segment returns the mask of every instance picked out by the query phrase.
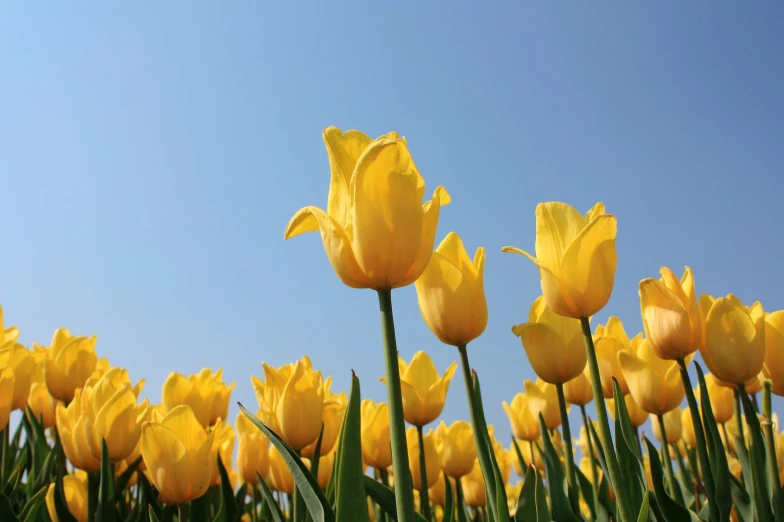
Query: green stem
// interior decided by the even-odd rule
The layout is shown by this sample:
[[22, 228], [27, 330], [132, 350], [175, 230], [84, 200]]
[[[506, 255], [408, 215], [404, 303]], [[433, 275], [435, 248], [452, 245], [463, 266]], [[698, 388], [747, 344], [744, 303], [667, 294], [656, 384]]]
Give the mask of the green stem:
[[426, 520], [430, 521], [430, 509], [428, 483], [427, 477], [426, 458], [424, 444], [423, 426], [416, 425], [417, 430], [419, 449], [420, 483], [420, 512]]
[[760, 410], [756, 394], [749, 394], [753, 405], [754, 410], [756, 413], [760, 413]]
[[565, 457], [566, 463], [567, 482], [569, 490], [568, 496], [572, 505], [572, 511], [579, 514], [579, 488], [575, 471], [571, 432], [567, 411], [566, 402], [562, 383], [555, 384], [557, 392], [562, 428], [564, 444], [566, 453]]
[[730, 454], [730, 447], [731, 441], [730, 441], [726, 426], [726, 423], [721, 423], [721, 427], [724, 437], [726, 448], [727, 453]]
[[189, 512], [189, 505], [186, 501], [186, 503], [182, 503], [178, 504], [178, 518], [179, 522], [185, 522], [188, 520]]
[[456, 498], [457, 522], [467, 522], [466, 507], [462, 487], [460, 479], [456, 479]]
[[[741, 400], [740, 395], [737, 389], [734, 391], [735, 395], [735, 412], [736, 420], [738, 431], [738, 436], [740, 439], [743, 446], [746, 446], [744, 429], [743, 420], [743, 415], [741, 407]], [[729, 441], [727, 441], [728, 445], [729, 447]]]
[[[717, 520], [719, 516], [715, 494], [715, 486], [710, 464], [710, 460], [707, 448], [706, 436], [700, 414], [700, 412], [692, 386], [685, 360], [686, 359], [682, 358], [677, 360], [680, 370], [681, 377], [685, 391], [694, 429], [697, 446], [697, 451], [701, 472], [702, 479], [705, 487], [710, 513], [710, 520]], [[662, 424], [662, 432], [664, 431], [663, 422]]]
[[690, 490], [692, 489], [692, 482], [691, 473], [686, 464], [682, 454], [677, 443], [673, 447], [677, 459], [682, 480], [685, 486]]
[[764, 428], [765, 432], [767, 456], [768, 464], [767, 468], [769, 477], [768, 481], [777, 504], [784, 500], [780, 498], [781, 493], [781, 486], [780, 475], [777, 460], [774, 432], [772, 419], [771, 396], [771, 390], [772, 384], [770, 380], [766, 380], [763, 384], [763, 414], [765, 418]]
[[10, 446], [9, 442], [10, 430], [10, 425], [8, 425], [2, 430], [0, 430], [0, 484], [5, 484], [6, 478], [6, 470], [8, 466]]
[[685, 504], [681, 490], [675, 479], [674, 473], [672, 465], [672, 461], [666, 434], [666, 430], [663, 415], [658, 413], [657, 418], [659, 425], [661, 436], [661, 440], [665, 463], [665, 467], [672, 496], [676, 499], [676, 501], [683, 505]]
[[94, 522], [98, 503], [98, 493], [100, 486], [100, 473], [88, 473], [88, 492], [87, 490], [88, 498], [88, 522]]
[[586, 436], [588, 445], [589, 456], [591, 463], [592, 479], [593, 501], [595, 507], [595, 511], [593, 514], [592, 520], [596, 519], [598, 515], [599, 505], [599, 482], [596, 458], [593, 446], [592, 436], [590, 428], [590, 421], [587, 415], [584, 404], [580, 408], [586, 432]]
[[413, 522], [415, 513], [412, 481], [409, 466], [399, 369], [393, 314], [391, 289], [379, 289], [378, 294], [382, 327], [384, 335], [387, 392], [389, 413], [391, 450], [393, 459], [394, 485], [396, 508], [399, 522]]
[[588, 318], [580, 318], [589, 367], [591, 381], [599, 425], [599, 435], [600, 443], [604, 451], [609, 474], [609, 481], [615, 490], [620, 522], [632, 522], [638, 518], [629, 505], [629, 496], [625, 494], [625, 489], [622, 476], [613, 444], [604, 397], [597, 358], [590, 325]]
[[768, 522], [773, 520], [773, 515], [770, 508], [770, 500], [766, 486], [764, 469], [765, 469], [764, 443], [757, 413], [749, 397], [745, 391], [743, 384], [739, 384], [737, 388], [739, 393], [749, 430], [750, 439], [749, 448], [752, 476], [752, 484], [759, 520], [763, 522]]

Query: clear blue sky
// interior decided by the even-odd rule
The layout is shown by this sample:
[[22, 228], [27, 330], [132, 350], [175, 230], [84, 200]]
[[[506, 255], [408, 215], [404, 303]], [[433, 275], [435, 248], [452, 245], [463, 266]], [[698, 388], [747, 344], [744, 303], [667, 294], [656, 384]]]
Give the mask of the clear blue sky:
[[[487, 332], [470, 346], [470, 356], [483, 381], [487, 415], [506, 442], [510, 430], [500, 403], [523, 389], [522, 380], [535, 377], [510, 326], [523, 321], [540, 290], [536, 268], [524, 258], [499, 252], [507, 244], [533, 250], [537, 202], [563, 200], [584, 211], [601, 199], [619, 221], [617, 278], [612, 300], [595, 322], [619, 314], [631, 336], [641, 330], [637, 283], [667, 265], [680, 274], [685, 263], [693, 267], [698, 291], [762, 301], [767, 310], [784, 309], [782, 225], [784, 221], [784, 5], [780, 2], [508, 2], [492, 7], [453, 2], [306, 4], [237, 1], [140, 3], [5, 3], [0, 9], [0, 193], [3, 222], [0, 297], [8, 321], [21, 327], [23, 343], [48, 343], [54, 329], [63, 325], [80, 334], [97, 333], [99, 352], [148, 382], [147, 394], [157, 402], [166, 374], [219, 366], [238, 384], [234, 399], [255, 405], [249, 377], [262, 374], [262, 360], [278, 366], [306, 354], [344, 390], [353, 368], [361, 378], [364, 397], [384, 399], [382, 346], [376, 295], [344, 287], [330, 269], [317, 234], [282, 241], [285, 223], [301, 206], [326, 204], [329, 170], [320, 130], [331, 125], [378, 135], [394, 129], [405, 135], [429, 189], [443, 183], [454, 199], [442, 212], [437, 241], [453, 229], [471, 249], [487, 248], [486, 279], [490, 316]], [[441, 372], [458, 354], [438, 342], [420, 318], [413, 286], [393, 293], [399, 348], [406, 359], [419, 349], [431, 354]], [[458, 373], [442, 418], [468, 417], [463, 386]]]

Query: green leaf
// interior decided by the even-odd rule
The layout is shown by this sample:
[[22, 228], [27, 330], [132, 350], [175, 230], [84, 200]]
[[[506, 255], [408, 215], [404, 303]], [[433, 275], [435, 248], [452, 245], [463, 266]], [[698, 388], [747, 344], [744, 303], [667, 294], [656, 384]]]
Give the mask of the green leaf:
[[644, 493], [647, 489], [645, 470], [628, 414], [624, 398], [617, 381], [613, 378], [615, 412], [615, 433], [616, 453], [622, 477], [622, 484], [614, 485], [616, 495], [627, 495], [630, 501], [632, 511], [639, 513], [642, 505]]
[[536, 479], [536, 496], [537, 522], [550, 522], [552, 519], [547, 499], [546, 489], [541, 476], [538, 471], [534, 467], [534, 471]]
[[23, 507], [19, 515], [20, 519], [25, 522], [31, 522], [39, 520], [38, 513], [45, 504], [45, 497], [48, 491], [49, 487], [48, 485], [42, 487], [30, 497]]
[[648, 489], [646, 490], [643, 498], [643, 502], [640, 510], [638, 515], [637, 522], [648, 522], [649, 518], [649, 500], [650, 498]]
[[77, 522], [76, 518], [71, 514], [68, 508], [64, 493], [63, 481], [63, 477], [58, 475], [55, 484], [55, 492], [54, 497], [55, 511], [59, 522]]
[[361, 448], [361, 404], [359, 380], [352, 371], [352, 384], [346, 412], [344, 429], [339, 443], [343, 450], [339, 467], [335, 513], [337, 522], [355, 521], [360, 522], [369, 522], [369, 518], [363, 483], [363, 468]]
[[536, 492], [536, 475], [533, 466], [529, 466], [526, 470], [520, 495], [518, 498], [515, 516], [515, 522], [522, 522], [537, 521]]
[[266, 504], [270, 510], [272, 516], [273, 522], [286, 522], [285, 516], [283, 514], [272, 493], [262, 477], [256, 471], [256, 475], [259, 481], [259, 487]]
[[736, 512], [741, 522], [753, 522], [753, 506], [751, 498], [742, 483], [732, 475], [731, 478], [732, 501], [736, 508]]
[[10, 497], [16, 489], [21, 477], [22, 473], [22, 467], [16, 466], [8, 478], [1, 493], [7, 497]]
[[541, 412], [539, 418], [540, 430], [544, 447], [543, 453], [548, 482], [553, 518], [558, 521], [571, 522], [579, 522], [580, 518], [573, 512], [565, 490], [565, 477], [563, 468], [559, 457], [552, 443], [548, 430]]
[[116, 478], [115, 485], [115, 493], [114, 491], [115, 498], [120, 498], [123, 492], [126, 488], [130, 480], [136, 472], [142, 461], [142, 457], [140, 456], [135, 460], [134, 460], [120, 476]]
[[[674, 500], [666, 490], [664, 482], [664, 474], [658, 451], [646, 437], [642, 437], [645, 443], [648, 451], [651, 473], [654, 489], [659, 506], [666, 520], [681, 521], [693, 520], [692, 517], [694, 514], [685, 507]], [[671, 484], [671, 487], [679, 487], [675, 484]], [[698, 520], [695, 515], [694, 519]]]
[[455, 514], [455, 507], [454, 496], [453, 498], [451, 483], [446, 475], [447, 474], [443, 474], [444, 485], [445, 489], [445, 496], [444, 509], [442, 518], [442, 522], [454, 522]]
[[517, 439], [512, 435], [512, 444], [515, 450], [516, 456], [521, 470], [524, 470], [528, 468], [528, 465], [525, 460], [520, 449]]
[[308, 469], [294, 451], [283, 439], [246, 409], [242, 404], [238, 403], [241, 411], [263, 432], [280, 453], [289, 469], [309, 511], [315, 522], [335, 522], [335, 514], [317, 482]]
[[213, 522], [234, 522], [239, 519], [239, 515], [235, 500], [234, 492], [226, 469], [219, 454], [217, 460], [220, 479], [220, 506], [218, 512], [213, 519]]
[[[368, 476], [363, 475], [363, 483], [365, 492], [373, 501], [377, 503], [386, 514], [390, 517], [393, 522], [397, 522], [397, 514], [394, 494], [393, 490], [387, 487]], [[427, 522], [425, 518], [416, 511], [414, 517], [417, 522]]]
[[105, 439], [102, 439], [102, 449], [100, 479], [100, 483], [96, 513], [96, 522], [115, 522], [114, 499], [114, 486], [113, 482], [114, 476], [113, 467], [109, 460], [108, 451]]
[[160, 522], [160, 520], [155, 511], [151, 506], [148, 511], [149, 521], [152, 522]]
[[14, 512], [10, 502], [8, 498], [5, 494], [0, 493], [0, 520], [4, 521], [13, 522], [19, 522], [19, 521]]
[[576, 466], [575, 471], [577, 476], [581, 494], [592, 515], [593, 515], [592, 519], [595, 519], [597, 514], [597, 507], [594, 502], [593, 485], [586, 475]]

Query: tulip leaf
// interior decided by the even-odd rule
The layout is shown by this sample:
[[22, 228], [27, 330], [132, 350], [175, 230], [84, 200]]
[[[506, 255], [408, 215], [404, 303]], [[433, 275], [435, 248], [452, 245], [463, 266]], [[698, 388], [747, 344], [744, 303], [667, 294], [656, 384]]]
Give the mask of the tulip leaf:
[[731, 476], [732, 501], [735, 505], [737, 514], [741, 522], [753, 522], [753, 507], [751, 499], [748, 493], [741, 482], [733, 476]]
[[148, 511], [149, 519], [150, 522], [160, 522], [160, 520], [155, 511], [151, 506]]
[[213, 522], [234, 522], [239, 519], [239, 515], [232, 486], [226, 469], [219, 454], [217, 457], [217, 463], [220, 479], [220, 506], [218, 512], [213, 519]]
[[519, 522], [538, 521], [537, 517], [536, 494], [536, 475], [533, 466], [529, 466], [526, 470], [520, 494], [518, 498], [516, 506], [515, 521]]
[[551, 441], [549, 433], [542, 414], [540, 412], [539, 417], [540, 430], [544, 448], [543, 454], [547, 477], [553, 516], [554, 520], [569, 522], [577, 522], [580, 520], [573, 511], [565, 490], [565, 474], [560, 459], [556, 450]]
[[4, 521], [13, 522], [19, 522], [19, 521], [14, 512], [10, 502], [8, 498], [5, 494], [0, 493], [0, 520]]
[[68, 509], [64, 491], [63, 478], [59, 473], [55, 483], [54, 502], [56, 514], [59, 522], [77, 522], [76, 518], [71, 514], [69, 509]]
[[617, 381], [613, 378], [615, 413], [615, 433], [616, 453], [622, 477], [622, 484], [614, 485], [616, 495], [626, 495], [630, 501], [632, 510], [638, 513], [641, 509], [644, 493], [647, 489], [646, 484], [645, 472], [637, 442], [629, 417], [624, 398]]
[[114, 476], [113, 467], [109, 460], [107, 444], [105, 439], [102, 439], [101, 469], [100, 474], [100, 482], [96, 514], [96, 522], [112, 522], [115, 520], [114, 502], [114, 486], [113, 482]]
[[512, 446], [514, 447], [517, 459], [521, 470], [527, 469], [528, 465], [525, 460], [519, 447], [517, 439], [512, 435]]
[[267, 437], [273, 445], [277, 448], [290, 471], [307, 507], [310, 514], [315, 522], [335, 522], [335, 514], [316, 480], [295, 452], [283, 439], [245, 408], [242, 404], [238, 403], [240, 409]]
[[340, 435], [341, 439], [339, 443], [342, 449], [337, 479], [336, 506], [335, 512], [337, 522], [353, 520], [360, 522], [369, 522], [369, 518], [366, 500], [363, 490], [363, 469], [361, 447], [361, 403], [359, 379], [352, 373], [352, 384], [345, 416], [344, 429]]
[[120, 498], [123, 492], [126, 488], [130, 480], [136, 472], [142, 461], [142, 457], [140, 456], [132, 462], [115, 480], [115, 493], [114, 491], [115, 498]]
[[[664, 479], [664, 474], [658, 451], [646, 437], [643, 437], [648, 452], [652, 481], [657, 500], [666, 520], [680, 521], [695, 520], [699, 521], [695, 514], [676, 501], [665, 488]], [[670, 484], [670, 488], [680, 487], [676, 484]]]
[[261, 492], [266, 504], [269, 508], [272, 516], [273, 522], [286, 522], [286, 518], [282, 513], [272, 493], [264, 480], [257, 470], [256, 474]]
[[649, 507], [650, 495], [648, 490], [646, 490], [643, 498], [643, 502], [638, 515], [637, 522], [649, 522]]
[[592, 516], [592, 520], [596, 519], [598, 506], [597, 507], [594, 501], [594, 496], [593, 492], [594, 486], [585, 474], [577, 467], [575, 467], [575, 472], [577, 476], [581, 494]]
[[20, 466], [16, 466], [6, 481], [6, 482], [1, 493], [7, 497], [10, 497], [17, 487], [21, 478], [22, 473], [22, 469]]
[[31, 522], [39, 520], [38, 513], [45, 504], [45, 498], [49, 488], [49, 485], [43, 485], [37, 492], [32, 495], [22, 508], [18, 518], [25, 522]]
[[[377, 503], [386, 514], [390, 517], [393, 522], [397, 522], [397, 515], [395, 499], [393, 490], [370, 477], [363, 474], [363, 485], [366, 493], [373, 501]], [[416, 511], [414, 517], [417, 522], [427, 522], [425, 518]]]
[[535, 484], [536, 494], [536, 498], [537, 522], [550, 522], [552, 519], [550, 509], [547, 500], [546, 488], [541, 475], [537, 469], [534, 469], [536, 480]]
[[444, 472], [443, 476], [445, 492], [444, 504], [444, 508], [441, 522], [454, 522], [455, 514], [455, 507], [454, 496], [453, 498], [451, 483], [447, 475]]

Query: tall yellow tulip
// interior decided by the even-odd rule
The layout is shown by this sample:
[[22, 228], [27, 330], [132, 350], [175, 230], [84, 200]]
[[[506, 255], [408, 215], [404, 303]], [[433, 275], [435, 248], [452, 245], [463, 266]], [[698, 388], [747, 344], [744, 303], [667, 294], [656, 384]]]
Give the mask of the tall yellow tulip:
[[[400, 356], [399, 363], [404, 415], [406, 422], [420, 427], [428, 424], [436, 419], [442, 412], [450, 383], [456, 370], [457, 363], [453, 361], [440, 378], [431, 358], [424, 351], [417, 351], [409, 364]], [[386, 377], [381, 379], [386, 383]]]
[[[423, 435], [423, 444], [425, 456], [425, 462], [427, 486], [428, 489], [436, 483], [438, 476], [441, 471], [441, 460], [438, 452], [434, 432], [431, 430]], [[420, 453], [423, 449], [419, 446], [417, 430], [415, 427], [409, 427], [406, 431], [406, 435], [408, 448], [409, 466], [411, 472], [414, 488], [417, 490], [422, 490], [420, 464]]]
[[553, 384], [561, 384], [569, 381], [581, 374], [586, 365], [587, 356], [583, 343], [582, 330], [579, 321], [558, 314], [548, 307], [544, 297], [540, 296], [534, 302], [529, 312], [528, 323], [517, 325], [512, 328], [513, 333], [520, 338], [532, 367], [539, 377], [546, 382]]
[[439, 453], [441, 457], [441, 468], [450, 478], [460, 478], [470, 472], [477, 457], [472, 427], [467, 421], [459, 420], [448, 426], [442, 421], [435, 432], [438, 439]]
[[[664, 423], [664, 433], [666, 436], [666, 442], [669, 444], [676, 444], [681, 438], [683, 432], [682, 415], [681, 410], [677, 408], [668, 412], [662, 416]], [[659, 441], [663, 441], [662, 431], [657, 416], [652, 415], [651, 418], [654, 435]]]
[[0, 430], [5, 429], [8, 424], [12, 407], [15, 385], [14, 372], [13, 368], [7, 367], [0, 370]]
[[765, 362], [763, 368], [763, 372], [766, 378], [772, 380], [772, 392], [777, 395], [784, 396], [784, 310], [765, 314]]
[[623, 350], [635, 352], [630, 340], [619, 318], [611, 316], [605, 325], [598, 325], [595, 332], [594, 340], [604, 398], [610, 399], [614, 398], [613, 379], [614, 377], [617, 381], [622, 394], [628, 394], [628, 387], [619, 363], [617, 353]]
[[592, 387], [586, 371], [584, 370], [575, 378], [567, 382], [564, 386], [564, 394], [566, 402], [579, 406], [584, 406], [593, 400]]
[[[232, 457], [234, 452], [235, 436], [235, 432], [232, 426], [221, 419], [209, 429], [209, 433], [214, 434], [211, 450], [211, 461], [217, 463], [218, 455], [228, 472], [232, 467]], [[211, 483], [216, 485], [220, 484], [220, 476], [217, 464], [212, 468]]]
[[584, 216], [570, 205], [559, 202], [549, 202], [536, 205], [536, 258], [517, 247], [504, 247], [502, 251], [522, 254], [536, 264], [539, 269], [542, 291], [548, 306], [558, 314], [576, 319], [587, 318], [595, 314], [605, 306], [612, 294], [617, 262], [616, 243], [617, 222], [615, 216], [606, 214], [604, 204], [599, 202]]
[[45, 378], [45, 360], [47, 356], [48, 350], [37, 346], [31, 351], [36, 365], [28, 396], [27, 405], [32, 411], [35, 418], [43, 423], [44, 428], [49, 428], [55, 425], [57, 400], [52, 397], [47, 388]]
[[680, 281], [668, 267], [662, 267], [660, 271], [662, 278], [658, 280], [651, 278], [642, 280], [639, 285], [639, 289], [641, 312], [646, 335], [650, 340], [659, 358], [675, 360], [683, 359], [698, 349], [702, 341], [702, 318], [694, 286], [694, 280], [690, 267], [686, 266]]
[[269, 454], [269, 476], [271, 489], [291, 495], [294, 491], [294, 480], [292, 474], [278, 449], [274, 445], [270, 445]]
[[515, 395], [510, 405], [504, 400], [502, 405], [509, 419], [514, 436], [518, 439], [526, 441], [535, 441], [539, 439], [540, 435], [540, 429], [537, 417], [535, 418], [529, 403], [529, 397], [527, 394], [519, 393]]
[[[726, 383], [719, 382], [712, 373], [705, 376], [708, 394], [714, 417], [717, 423], [723, 424], [731, 420], [734, 415], [734, 390], [726, 385]], [[694, 392], [698, 400], [700, 400], [700, 389], [698, 387]]]
[[12, 403], [12, 410], [24, 410], [26, 406], [29, 393], [36, 367], [35, 360], [30, 351], [20, 344], [15, 341], [9, 341], [0, 348], [0, 368], [12, 368], [14, 372], [14, 387]]
[[619, 361], [634, 401], [646, 412], [656, 415], [662, 415], [679, 406], [685, 396], [685, 392], [677, 363], [659, 358], [656, 354], [652, 343], [646, 338], [640, 344], [636, 355], [630, 352], [622, 351], [618, 354]]
[[45, 376], [48, 389], [51, 395], [56, 399], [68, 403], [73, 399], [75, 390], [82, 387], [95, 370], [98, 360], [95, 350], [96, 336], [86, 337], [72, 336], [67, 329], [62, 328], [55, 331], [45, 362]]
[[529, 406], [533, 415], [537, 422], [540, 414], [543, 416], [546, 427], [551, 430], [556, 428], [561, 425], [561, 419], [558, 402], [556, 387], [539, 379], [535, 383], [529, 380], [524, 381], [525, 393], [528, 398]]
[[738, 385], [757, 378], [763, 367], [765, 356], [765, 315], [761, 304], [757, 302], [747, 309], [738, 298], [731, 294], [726, 297], [716, 299], [709, 308], [705, 324], [705, 339], [700, 351], [705, 364], [719, 380]]
[[339, 128], [331, 127], [322, 132], [330, 161], [331, 175], [327, 211], [311, 206], [300, 209], [288, 223], [284, 235], [286, 239], [308, 232], [320, 231], [325, 251], [334, 270], [343, 283], [354, 288], [392, 289], [406, 286], [414, 282], [424, 271], [431, 257], [441, 206], [450, 202], [449, 194], [440, 186], [435, 190], [432, 200], [422, 204], [426, 186], [408, 150], [406, 140], [393, 132], [373, 140], [363, 133], [353, 130], [343, 133]]
[[478, 460], [475, 462], [471, 472], [460, 479], [466, 505], [470, 507], [485, 507], [487, 502], [485, 484], [480, 466]]
[[213, 373], [211, 369], [205, 368], [198, 373], [188, 377], [171, 371], [162, 388], [162, 402], [167, 411], [171, 411], [174, 407], [184, 404], [190, 406], [197, 418], [205, 427], [215, 424], [219, 418], [225, 420], [228, 414], [228, 404], [231, 393], [236, 385], [235, 381], [227, 386], [222, 379], [222, 368]]
[[211, 482], [213, 471], [217, 464], [212, 458], [212, 451], [214, 432], [208, 433], [195, 416], [191, 408], [185, 405], [180, 405], [169, 411], [160, 422], [148, 421], [142, 427], [141, 444], [142, 454], [148, 470], [148, 476], [159, 492], [159, 498], [164, 502], [170, 504], [178, 504], [190, 501], [200, 497], [206, 492]]
[[361, 443], [363, 462], [367, 465], [382, 470], [387, 469], [392, 463], [390, 440], [389, 411], [386, 403], [376, 403], [369, 399], [364, 399], [361, 405]]
[[257, 472], [263, 478], [267, 476], [269, 472], [269, 440], [243, 413], [239, 413], [236, 420], [236, 424], [239, 441], [239, 446], [237, 456], [237, 467], [242, 480], [247, 483], [255, 485], [258, 484]]
[[[63, 476], [63, 491], [68, 511], [78, 522], [88, 522], [88, 499], [87, 476], [84, 472], [77, 472]], [[55, 505], [55, 484], [50, 484], [46, 494], [45, 500], [47, 511], [52, 522], [59, 522]]]
[[472, 263], [459, 236], [451, 231], [436, 249], [425, 270], [415, 283], [420, 311], [426, 323], [431, 330], [443, 343], [456, 346], [466, 345], [484, 332], [488, 319], [487, 305], [484, 290], [484, 272], [485, 252], [483, 247], [477, 249]]
[[56, 415], [56, 425], [66, 458], [77, 468], [89, 472], [98, 472], [101, 466], [100, 453], [98, 459], [93, 455], [87, 435], [88, 425], [88, 421], [83, 408], [82, 389], [75, 389], [73, 399], [66, 408], [63, 402], [58, 403]]
[[[347, 397], [344, 391], [338, 394], [332, 393], [329, 389], [331, 378], [328, 378], [324, 384], [324, 394], [323, 429], [320, 456], [324, 456], [330, 453], [335, 448], [340, 432], [347, 404]], [[310, 445], [304, 448], [301, 452], [302, 457], [312, 458], [315, 452], [315, 448], [318, 443], [318, 439]]]

